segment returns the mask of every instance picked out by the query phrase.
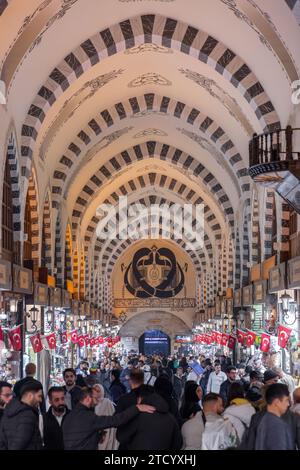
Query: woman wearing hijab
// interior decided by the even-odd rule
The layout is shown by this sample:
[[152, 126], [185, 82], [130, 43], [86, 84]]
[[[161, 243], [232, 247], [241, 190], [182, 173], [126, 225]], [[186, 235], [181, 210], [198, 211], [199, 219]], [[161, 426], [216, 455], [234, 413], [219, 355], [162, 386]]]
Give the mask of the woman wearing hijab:
[[[95, 408], [95, 412], [97, 416], [113, 416], [115, 412], [115, 409], [113, 404], [108, 398], [104, 398], [104, 390], [103, 386], [99, 384], [95, 384], [92, 388], [93, 388], [93, 397], [97, 404], [96, 404]], [[117, 450], [119, 445], [119, 444], [116, 438], [116, 428], [112, 428], [104, 431], [104, 436], [101, 442], [99, 443], [98, 450]]]
[[154, 384], [154, 388], [155, 392], [161, 396], [165, 400], [169, 406], [169, 412], [173, 414], [180, 427], [181, 425], [181, 419], [179, 413], [178, 406], [178, 402], [174, 395], [173, 390], [173, 386], [172, 384], [166, 375], [160, 375], [156, 380]]

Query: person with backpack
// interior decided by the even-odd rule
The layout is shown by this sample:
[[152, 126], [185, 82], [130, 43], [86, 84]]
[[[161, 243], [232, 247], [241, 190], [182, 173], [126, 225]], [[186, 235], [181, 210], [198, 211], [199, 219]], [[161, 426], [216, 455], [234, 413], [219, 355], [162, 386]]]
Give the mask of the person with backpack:
[[247, 399], [245, 399], [245, 392], [243, 387], [240, 382], [235, 382], [230, 385], [228, 396], [228, 405], [224, 412], [223, 416], [229, 419], [233, 425], [236, 431], [238, 436], [239, 442], [241, 442], [245, 431], [249, 428], [252, 416], [255, 414], [255, 409]]
[[219, 394], [209, 393], [202, 399], [204, 413], [206, 421], [202, 438], [202, 450], [223, 450], [237, 447], [238, 441], [237, 433], [230, 420], [223, 417], [222, 414], [224, 411], [223, 399]]

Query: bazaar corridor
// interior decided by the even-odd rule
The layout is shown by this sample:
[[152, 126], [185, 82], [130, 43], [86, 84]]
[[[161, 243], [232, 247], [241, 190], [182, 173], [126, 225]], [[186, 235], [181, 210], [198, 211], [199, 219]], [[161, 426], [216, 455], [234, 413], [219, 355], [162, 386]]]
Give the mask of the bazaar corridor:
[[82, 450], [131, 451], [278, 450], [300, 450], [300, 0], [0, 0], [0, 314], [0, 450]]

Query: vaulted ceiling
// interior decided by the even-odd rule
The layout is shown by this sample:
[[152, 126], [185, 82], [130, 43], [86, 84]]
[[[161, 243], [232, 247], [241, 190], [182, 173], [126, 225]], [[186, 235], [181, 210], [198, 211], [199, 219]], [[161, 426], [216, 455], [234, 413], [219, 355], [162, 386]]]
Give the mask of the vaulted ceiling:
[[[74, 0], [0, 0], [0, 41], [1, 79], [7, 87], [7, 122], [13, 120], [21, 150], [22, 188], [26, 191], [33, 164], [36, 172], [41, 198], [51, 189], [53, 210], [64, 210], [72, 224], [73, 238], [86, 243], [97, 243], [95, 232], [97, 206], [125, 193], [134, 203], [144, 198], [149, 205], [151, 196], [163, 201], [203, 202], [206, 210], [205, 234], [210, 246], [218, 250], [220, 234], [232, 234], [235, 216], [249, 200], [252, 184], [248, 174], [248, 145], [251, 134], [286, 126], [292, 110], [291, 82], [299, 77], [300, 59], [298, 48], [300, 34], [297, 2], [265, 0]], [[209, 250], [204, 243], [201, 263], [210, 259]], [[109, 243], [101, 245], [101, 259], [105, 258]]]

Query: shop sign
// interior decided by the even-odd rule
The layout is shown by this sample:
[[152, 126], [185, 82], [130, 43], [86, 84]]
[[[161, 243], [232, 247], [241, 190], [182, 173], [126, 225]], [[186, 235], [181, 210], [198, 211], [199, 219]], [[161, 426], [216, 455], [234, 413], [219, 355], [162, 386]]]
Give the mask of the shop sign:
[[33, 289], [32, 272], [31, 270], [14, 264], [13, 267], [13, 291], [17, 293], [31, 294], [33, 293]]
[[254, 283], [254, 287], [253, 298], [254, 304], [260, 304], [265, 303], [266, 299], [266, 286], [267, 282], [265, 280], [261, 280]]
[[250, 270], [250, 278], [251, 282], [253, 282], [257, 281], [261, 279], [261, 264], [257, 264], [253, 266], [252, 266]]
[[55, 307], [61, 307], [62, 305], [62, 290], [59, 288], [50, 288], [50, 306]]
[[11, 266], [11, 262], [4, 260], [0, 260], [0, 290], [6, 290], [11, 291], [12, 289], [12, 283]]
[[226, 312], [228, 316], [232, 315], [233, 311], [233, 299], [227, 299], [226, 302]]
[[288, 288], [300, 288], [300, 256], [299, 256], [288, 261]]
[[44, 284], [39, 283], [35, 283], [34, 290], [34, 303], [35, 305], [46, 306], [48, 305], [48, 286]]
[[248, 286], [243, 287], [242, 292], [242, 303], [244, 307], [251, 306], [253, 305], [253, 287], [252, 285], [248, 285]]
[[286, 263], [284, 262], [274, 267], [269, 270], [269, 285], [268, 292], [271, 293], [275, 293], [286, 289]]
[[72, 314], [76, 316], [80, 315], [79, 314], [79, 301], [73, 299], [71, 304]]
[[234, 307], [241, 307], [242, 305], [242, 293], [241, 289], [238, 289], [234, 291]]
[[225, 298], [222, 298], [221, 301], [221, 315], [224, 316], [226, 312], [226, 302]]
[[70, 294], [69, 293], [67, 290], [63, 289], [62, 292], [62, 307], [65, 308], [70, 308], [71, 306]]

